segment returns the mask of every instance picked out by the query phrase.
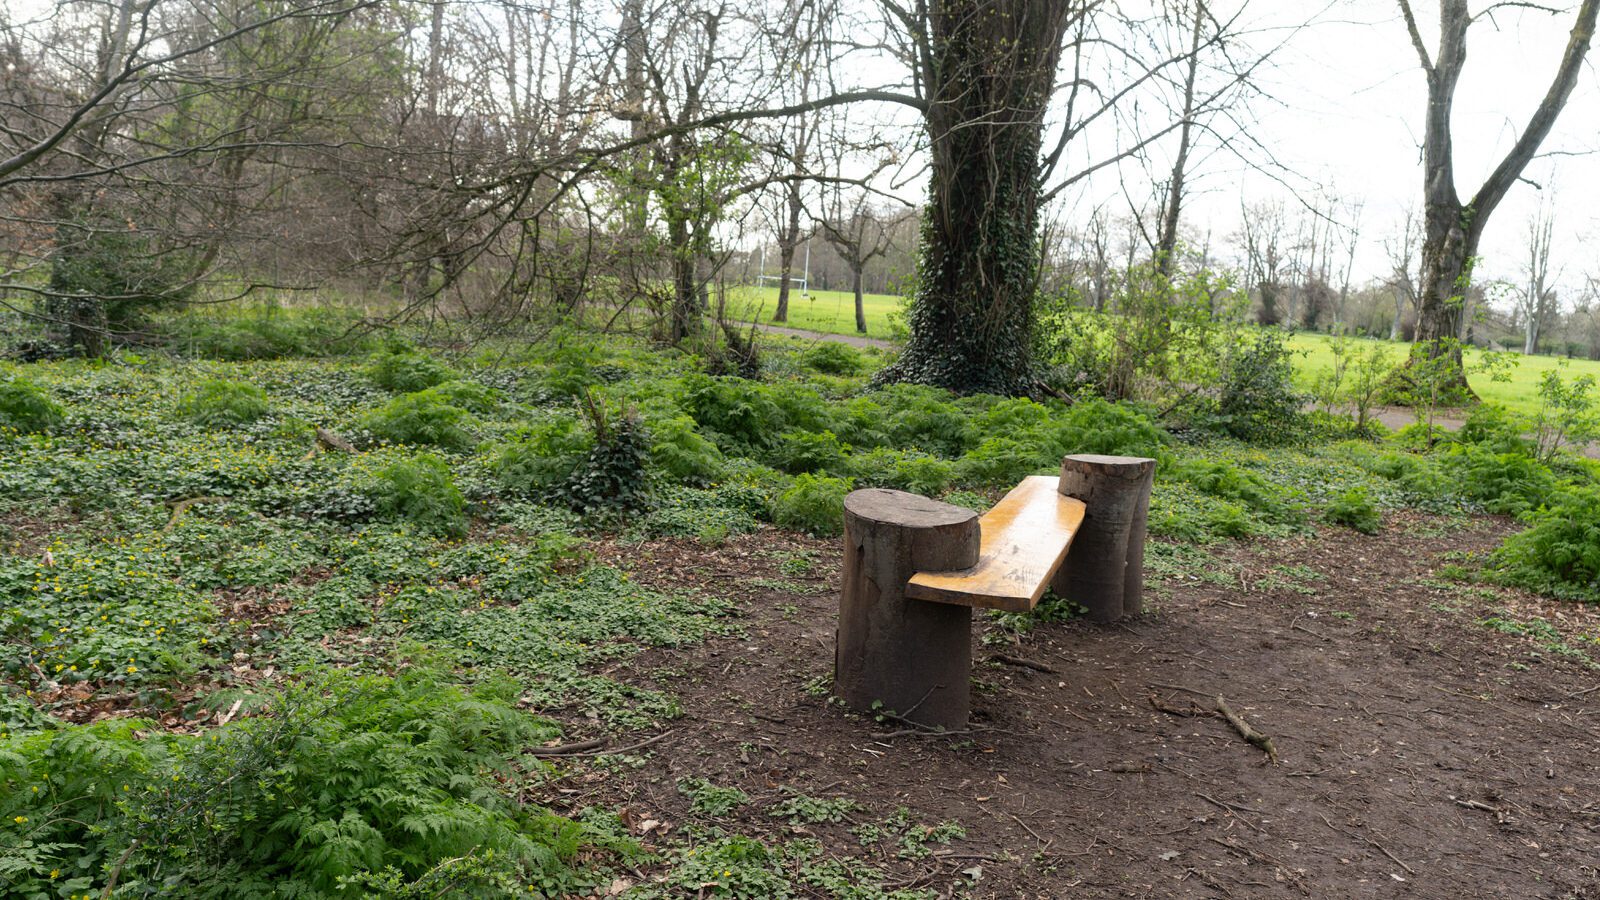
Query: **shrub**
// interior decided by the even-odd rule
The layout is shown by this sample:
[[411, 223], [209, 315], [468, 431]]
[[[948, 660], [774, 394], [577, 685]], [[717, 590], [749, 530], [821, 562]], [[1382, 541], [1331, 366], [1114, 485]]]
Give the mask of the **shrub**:
[[878, 448], [869, 453], [855, 455], [850, 461], [852, 469], [860, 480], [873, 486], [885, 486], [933, 497], [939, 496], [951, 483], [955, 474], [955, 463], [915, 451], [896, 450], [889, 448]]
[[1269, 483], [1259, 476], [1230, 463], [1214, 460], [1185, 460], [1170, 467], [1171, 477], [1187, 481], [1203, 494], [1223, 500], [1241, 504], [1275, 522], [1294, 523], [1301, 520], [1301, 510], [1290, 504], [1286, 491]]
[[775, 522], [781, 526], [806, 531], [818, 536], [837, 535], [842, 529], [844, 497], [854, 488], [852, 479], [808, 474], [799, 474], [791, 487], [780, 494], [774, 503], [773, 516]]
[[1381, 516], [1377, 507], [1367, 490], [1363, 487], [1356, 486], [1342, 492], [1335, 496], [1324, 509], [1323, 518], [1328, 523], [1346, 526], [1365, 534], [1377, 534], [1381, 527]]
[[456, 380], [445, 382], [426, 389], [423, 393], [437, 398], [447, 404], [458, 407], [474, 414], [485, 415], [494, 412], [506, 398], [503, 392], [472, 381]]
[[1587, 486], [1563, 491], [1547, 506], [1529, 516], [1530, 528], [1508, 538], [1495, 555], [1495, 564], [1502, 580], [1551, 595], [1594, 602], [1600, 597], [1600, 487]]
[[53, 302], [78, 304], [79, 310], [71, 316], [74, 322], [98, 318], [98, 324], [115, 329], [127, 328], [152, 309], [186, 300], [194, 293], [194, 260], [190, 255], [157, 246], [143, 231], [130, 230], [120, 217], [114, 221], [86, 220], [58, 233], [59, 244], [51, 266], [50, 287], [53, 294], [72, 295]]
[[1163, 455], [1163, 448], [1168, 439], [1166, 433], [1144, 412], [1127, 403], [1112, 403], [1096, 397], [1073, 404], [1061, 417], [1052, 436], [1052, 456], [1058, 458], [1063, 455], [1086, 453], [1137, 456], [1157, 458]]
[[629, 849], [625, 843], [518, 801], [502, 786], [516, 778], [515, 758], [524, 748], [554, 735], [554, 729], [514, 708], [515, 693], [495, 683], [470, 692], [445, 683], [431, 670], [412, 668], [395, 677], [327, 675], [266, 699], [272, 715], [252, 716], [202, 735], [167, 733], [148, 721], [118, 720], [15, 737], [0, 744], [0, 811], [21, 839], [0, 850], [0, 864], [16, 897], [111, 893], [106, 872], [118, 870], [117, 896], [341, 897], [414, 895], [429, 882], [474, 897], [526, 896], [530, 883], [553, 895], [577, 887], [569, 866], [587, 844]]
[[859, 353], [844, 343], [829, 341], [819, 341], [806, 350], [802, 355], [803, 364], [813, 370], [824, 374], [845, 376], [859, 374], [864, 367], [864, 361]]
[[685, 379], [682, 401], [685, 408], [700, 426], [725, 447], [745, 449], [766, 447], [787, 426], [787, 417], [764, 386], [744, 379], [728, 377], [718, 378], [702, 375], [693, 375]]
[[512, 495], [533, 496], [552, 491], [567, 481], [586, 458], [594, 444], [593, 437], [581, 428], [574, 418], [559, 418], [532, 428], [519, 437], [500, 446], [488, 464], [504, 491]]
[[1522, 436], [1525, 429], [1524, 423], [1520, 422], [1504, 407], [1494, 404], [1481, 404], [1472, 410], [1463, 426], [1451, 437], [1456, 443], [1476, 445], [1495, 453], [1518, 453], [1531, 454], [1534, 445]]
[[650, 451], [652, 465], [673, 480], [682, 484], [701, 485], [708, 484], [721, 476], [724, 468], [724, 457], [716, 445], [698, 433], [694, 420], [685, 415], [658, 420], [650, 424], [652, 440]]
[[1010, 487], [1029, 475], [1035, 474], [1059, 464], [1059, 458], [1053, 458], [1050, 449], [1041, 447], [1038, 441], [1003, 436], [989, 437], [955, 462], [955, 480], [965, 484], [998, 487]]
[[397, 393], [412, 393], [436, 386], [455, 379], [457, 373], [445, 364], [424, 353], [410, 350], [380, 352], [371, 359], [366, 369], [367, 376], [378, 386]]
[[611, 413], [591, 395], [585, 395], [585, 411], [594, 439], [587, 456], [558, 491], [573, 510], [586, 513], [638, 509], [647, 505], [649, 496], [645, 465], [649, 455], [649, 439], [636, 414], [630, 411]]
[[378, 438], [397, 444], [431, 445], [450, 450], [470, 449], [477, 441], [467, 427], [471, 420], [465, 411], [448, 403], [437, 394], [422, 391], [400, 395], [367, 414], [361, 421], [362, 427]]
[[781, 435], [768, 455], [767, 461], [780, 470], [793, 474], [808, 472], [818, 472], [830, 474], [842, 474], [847, 470], [849, 447], [842, 444], [830, 430], [817, 433], [805, 431], [788, 431]]
[[410, 459], [400, 460], [378, 471], [372, 494], [375, 510], [382, 517], [406, 521], [425, 533], [458, 537], [466, 533], [465, 500], [452, 480], [449, 468], [443, 460], [430, 454], [422, 454]]
[[949, 400], [949, 393], [921, 385], [897, 384], [884, 387], [874, 394], [874, 398], [886, 412], [886, 419], [881, 426], [888, 443], [901, 448], [913, 448], [943, 456], [959, 456], [977, 442], [969, 443], [967, 416]]
[[1295, 390], [1293, 382], [1293, 351], [1286, 346], [1284, 336], [1276, 330], [1259, 330], [1252, 338], [1239, 340], [1223, 358], [1217, 405], [1218, 424], [1227, 434], [1242, 440], [1264, 443], [1283, 443], [1298, 438], [1305, 431], [1304, 396]]
[[357, 320], [343, 312], [330, 310], [286, 311], [270, 308], [261, 313], [209, 319], [188, 315], [175, 317], [163, 327], [175, 349], [198, 357], [234, 361], [262, 360], [337, 355], [363, 349], [374, 342], [373, 338], [355, 329]]
[[1489, 512], [1516, 515], [1542, 505], [1555, 489], [1556, 481], [1550, 469], [1531, 456], [1520, 452], [1497, 453], [1488, 447], [1477, 445], [1464, 445], [1453, 448], [1444, 458], [1445, 467], [1455, 476], [1455, 488], [1462, 496], [1482, 502]]
[[234, 426], [252, 423], [266, 415], [271, 410], [267, 395], [258, 386], [222, 379], [209, 379], [181, 397], [178, 403], [178, 412], [181, 417], [199, 426], [210, 428]]
[[43, 431], [58, 426], [63, 420], [63, 409], [51, 400], [44, 390], [29, 379], [20, 376], [0, 377], [0, 429], [13, 429], [22, 433]]

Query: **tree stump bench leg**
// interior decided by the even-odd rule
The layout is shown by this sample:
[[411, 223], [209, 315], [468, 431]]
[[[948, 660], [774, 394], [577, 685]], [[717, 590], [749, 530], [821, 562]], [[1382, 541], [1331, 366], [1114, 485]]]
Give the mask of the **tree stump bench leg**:
[[898, 490], [866, 489], [853, 492], [845, 499], [844, 532], [845, 554], [836, 647], [834, 693], [859, 712], [889, 711], [916, 724], [953, 730], [966, 727], [970, 709], [971, 607], [907, 599], [905, 585], [918, 570], [943, 571], [967, 568], [977, 563], [981, 546], [977, 513]]
[[1144, 544], [1155, 463], [1154, 459], [1092, 455], [1077, 455], [1064, 457], [1058, 491], [1086, 503], [1086, 513], [1064, 564], [1052, 584], [1057, 594], [1085, 606], [1092, 621], [1105, 624], [1142, 612]]

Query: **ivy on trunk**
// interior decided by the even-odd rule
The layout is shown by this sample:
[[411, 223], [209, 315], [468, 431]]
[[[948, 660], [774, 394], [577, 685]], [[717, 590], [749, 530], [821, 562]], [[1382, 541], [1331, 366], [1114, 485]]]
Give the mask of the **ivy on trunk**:
[[918, 288], [908, 314], [911, 335], [900, 358], [880, 376], [882, 380], [919, 382], [967, 393], [1025, 394], [1035, 386], [1031, 355], [1033, 304], [1038, 278], [1037, 218], [1041, 197], [1039, 160], [1045, 107], [1049, 99], [1073, 5], [1055, 0], [934, 0], [929, 4], [919, 45], [919, 76], [927, 96], [925, 119], [931, 150], [931, 187], [924, 223]]

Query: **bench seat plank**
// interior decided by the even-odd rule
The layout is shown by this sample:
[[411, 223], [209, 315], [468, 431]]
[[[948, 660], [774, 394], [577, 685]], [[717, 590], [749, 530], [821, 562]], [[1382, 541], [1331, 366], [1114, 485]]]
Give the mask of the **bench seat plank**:
[[1029, 611], [1037, 604], [1047, 585], [1066, 557], [1072, 538], [1084, 519], [1086, 504], [1058, 493], [1058, 478], [1051, 476], [1029, 476], [980, 519], [980, 556], [977, 565], [963, 570], [940, 572], [918, 572], [908, 583], [904, 596], [920, 600], [1010, 611]]

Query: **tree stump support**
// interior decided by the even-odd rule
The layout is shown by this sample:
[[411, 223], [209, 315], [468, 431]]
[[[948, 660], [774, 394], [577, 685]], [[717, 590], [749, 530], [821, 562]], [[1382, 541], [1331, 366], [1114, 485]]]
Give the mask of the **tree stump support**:
[[971, 607], [909, 599], [904, 595], [908, 581], [919, 571], [949, 571], [977, 565], [980, 548], [979, 516], [972, 511], [901, 491], [868, 488], [852, 492], [844, 501], [845, 556], [836, 643], [834, 694], [860, 713], [887, 712], [916, 725], [953, 730], [965, 728], [970, 710]]
[[1064, 457], [1058, 489], [1061, 494], [1083, 501], [1088, 509], [1064, 564], [1052, 583], [1056, 593], [1087, 608], [1092, 621], [1105, 624], [1142, 612], [1144, 543], [1155, 464], [1154, 459], [1084, 454]]

